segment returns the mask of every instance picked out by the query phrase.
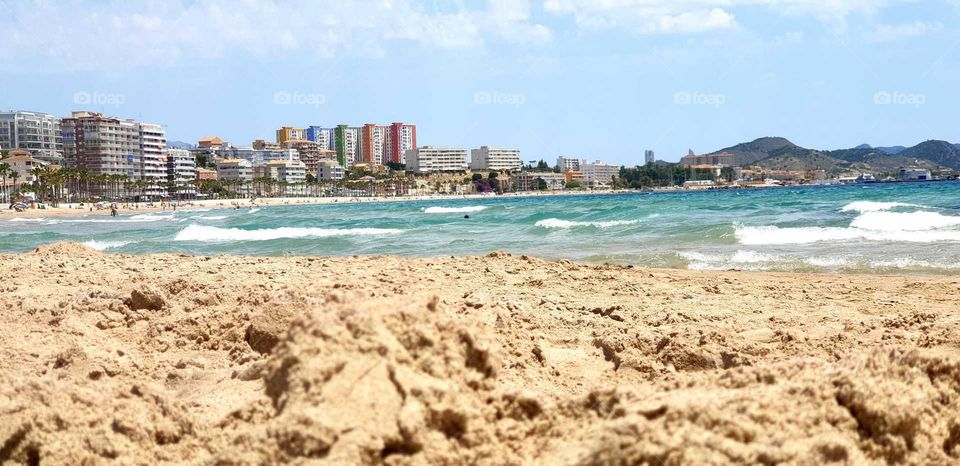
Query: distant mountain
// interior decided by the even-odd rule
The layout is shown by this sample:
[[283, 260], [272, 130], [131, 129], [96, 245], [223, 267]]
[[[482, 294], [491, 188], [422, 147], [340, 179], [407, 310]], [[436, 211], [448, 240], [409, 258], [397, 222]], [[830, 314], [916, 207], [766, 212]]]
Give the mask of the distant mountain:
[[167, 141], [166, 147], [170, 148], [179, 149], [186, 149], [188, 150], [195, 149], [194, 145], [186, 142], [178, 141]]
[[782, 137], [763, 137], [750, 142], [743, 143], [720, 150], [711, 154], [727, 153], [735, 156], [737, 165], [745, 166], [752, 165], [774, 170], [823, 170], [832, 174], [853, 171], [871, 172], [877, 174], [895, 172], [901, 168], [909, 167], [934, 169], [943, 167], [960, 168], [960, 146], [942, 141], [928, 141], [909, 148], [900, 146], [884, 147], [873, 147], [868, 144], [863, 144], [851, 149], [824, 151], [801, 147]]
[[800, 147], [785, 138], [779, 137], [763, 137], [750, 142], [743, 143], [723, 149], [714, 153], [727, 153], [736, 155], [737, 164], [744, 165], [751, 165], [775, 155], [796, 155], [807, 152], [808, 150]]
[[875, 148], [888, 154], [896, 155], [905, 150], [906, 148], [905, 146], [901, 146], [880, 147]]
[[936, 164], [956, 169], [960, 168], [960, 149], [955, 145], [945, 141], [935, 140], [929, 140], [904, 150], [898, 155], [913, 159], [927, 160]]
[[859, 148], [835, 150], [826, 152], [829, 156], [850, 164], [848, 168], [859, 171], [878, 173], [885, 173], [894, 172], [904, 167], [927, 168], [931, 169], [936, 168], [936, 164], [925, 160], [918, 160], [886, 152], [881, 148], [873, 148], [865, 149]]

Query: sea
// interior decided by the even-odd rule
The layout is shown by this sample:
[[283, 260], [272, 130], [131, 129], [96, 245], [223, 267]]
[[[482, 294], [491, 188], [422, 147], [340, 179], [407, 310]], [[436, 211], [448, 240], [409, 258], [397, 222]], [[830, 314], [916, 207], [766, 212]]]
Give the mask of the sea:
[[111, 253], [141, 254], [162, 252], [201, 255], [227, 254], [277, 256], [300, 255], [333, 256], [358, 255], [390, 255], [424, 257], [480, 255], [495, 251], [588, 262], [702, 270], [797, 271], [893, 274], [899, 273], [952, 274], [960, 272], [960, 182], [928, 182], [726, 190], [525, 197], [502, 197], [373, 203], [343, 203], [320, 205], [289, 205], [254, 208], [169, 211], [126, 215], [36, 219], [18, 217], [9, 210], [0, 215], [0, 252], [24, 252], [49, 242], [74, 241]]

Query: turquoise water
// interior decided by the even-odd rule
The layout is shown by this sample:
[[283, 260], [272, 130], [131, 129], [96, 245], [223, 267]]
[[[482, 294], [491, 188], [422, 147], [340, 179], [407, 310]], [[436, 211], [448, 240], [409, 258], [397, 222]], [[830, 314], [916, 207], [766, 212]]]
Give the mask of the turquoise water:
[[411, 256], [482, 254], [498, 250], [544, 257], [677, 268], [810, 271], [957, 273], [960, 269], [960, 183], [942, 182], [670, 193], [638, 193], [617, 195], [482, 199], [355, 204], [280, 206], [251, 210], [183, 211], [120, 216], [52, 219], [16, 219], [7, 211], [0, 219], [0, 252], [27, 251], [41, 244], [65, 240], [81, 242], [106, 251], [129, 253], [176, 252], [192, 254], [313, 255], [389, 254]]

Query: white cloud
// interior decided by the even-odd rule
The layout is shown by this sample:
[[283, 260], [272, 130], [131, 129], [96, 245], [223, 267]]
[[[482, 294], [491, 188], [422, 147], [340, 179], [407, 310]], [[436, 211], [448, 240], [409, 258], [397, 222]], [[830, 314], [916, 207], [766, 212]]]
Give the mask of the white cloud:
[[877, 25], [869, 36], [869, 40], [876, 43], [891, 42], [903, 39], [923, 36], [938, 32], [944, 28], [940, 22], [931, 23], [919, 21], [914, 22], [894, 25]]
[[812, 16], [823, 22], [842, 24], [852, 14], [873, 15], [890, 4], [910, 2], [912, 0], [544, 0], [544, 10], [557, 15], [572, 16], [576, 24], [583, 29], [603, 29], [617, 27], [629, 29], [643, 33], [700, 32], [735, 28], [734, 13], [739, 8], [761, 7], [785, 16]]
[[411, 41], [425, 47], [444, 49], [474, 48], [497, 42], [539, 45], [551, 41], [551, 31], [545, 26], [531, 22], [529, 0], [492, 0], [483, 8], [448, 7], [444, 9], [412, 0], [330, 0], [321, 2], [306, 0], [148, 0], [144, 2], [102, 2], [91, 0], [72, 0], [68, 3], [39, 0], [35, 2], [9, 2], [5, 6], [9, 11], [0, 17], [0, 28], [7, 35], [0, 43], [0, 65], [5, 67], [40, 66], [58, 69], [92, 69], [110, 67], [164, 66], [188, 63], [193, 60], [251, 56], [263, 59], [297, 56], [305, 60], [343, 55], [381, 56], [389, 42]]

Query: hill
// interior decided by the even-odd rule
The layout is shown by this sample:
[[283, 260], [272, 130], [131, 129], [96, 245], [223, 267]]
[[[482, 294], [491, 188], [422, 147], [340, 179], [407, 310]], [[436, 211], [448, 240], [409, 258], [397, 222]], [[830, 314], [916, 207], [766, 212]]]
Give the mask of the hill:
[[899, 155], [909, 158], [914, 159], [926, 160], [945, 167], [960, 169], [960, 149], [955, 145], [945, 141], [935, 140], [929, 140], [904, 150]]
[[722, 149], [711, 154], [729, 153], [735, 156], [737, 164], [743, 166], [755, 165], [763, 168], [779, 170], [823, 170], [831, 174], [854, 170], [878, 174], [895, 172], [901, 168], [908, 167], [935, 169], [944, 167], [960, 169], [960, 146], [943, 141], [928, 141], [909, 148], [901, 146], [873, 147], [865, 143], [854, 148], [828, 151], [804, 148], [795, 144], [783, 137], [765, 137]]

